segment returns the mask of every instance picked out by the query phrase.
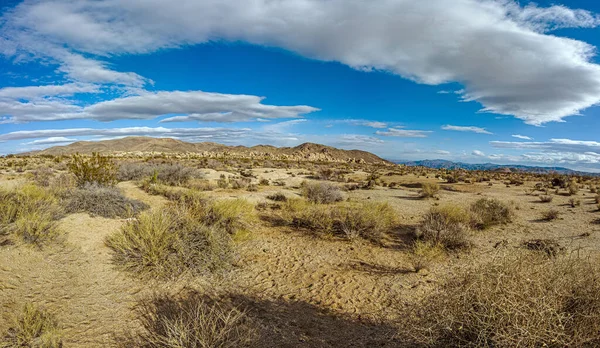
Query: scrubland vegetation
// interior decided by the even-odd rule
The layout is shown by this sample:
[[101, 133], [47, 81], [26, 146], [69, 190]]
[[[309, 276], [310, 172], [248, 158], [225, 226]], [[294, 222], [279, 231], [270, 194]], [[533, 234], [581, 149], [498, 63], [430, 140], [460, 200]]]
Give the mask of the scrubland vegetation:
[[[0, 281], [0, 294], [6, 292], [0, 324], [1, 347], [44, 347], [87, 346], [74, 328], [87, 324], [85, 331], [114, 321], [122, 329], [103, 336], [103, 344], [124, 347], [233, 347], [294, 346], [302, 342], [307, 346], [558, 347], [596, 346], [600, 344], [600, 273], [597, 266], [600, 211], [600, 178], [514, 172], [473, 172], [387, 165], [234, 159], [171, 158], [167, 155], [121, 158], [97, 154], [53, 157], [13, 157], [0, 159], [0, 261], [0, 277], [16, 276], [19, 281]], [[120, 294], [124, 303], [113, 303], [123, 317], [100, 320], [93, 319], [114, 306], [105, 302], [95, 304], [92, 294], [108, 294], [105, 282], [126, 281], [138, 287]], [[57, 268], [75, 283], [62, 287], [60, 295], [38, 290], [24, 296], [38, 281], [52, 281], [52, 275], [29, 275], [39, 267]], [[68, 286], [83, 282], [81, 265], [91, 263], [107, 277], [88, 284], [90, 292], [71, 294]], [[65, 302], [82, 297], [88, 321], [65, 309]]]

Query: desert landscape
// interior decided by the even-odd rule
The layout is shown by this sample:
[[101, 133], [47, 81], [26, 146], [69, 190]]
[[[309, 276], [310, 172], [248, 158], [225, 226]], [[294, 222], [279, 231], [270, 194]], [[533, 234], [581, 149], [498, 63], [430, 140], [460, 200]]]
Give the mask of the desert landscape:
[[436, 169], [397, 165], [366, 152], [340, 150], [315, 144], [280, 149], [273, 147], [233, 148], [211, 144], [191, 144], [172, 139], [133, 137], [94, 143], [79, 143], [21, 155], [11, 155], [0, 158], [0, 337], [5, 347], [410, 347], [484, 346], [488, 347], [593, 346], [600, 344], [600, 272], [597, 261], [600, 250], [600, 177], [539, 174], [508, 170], [478, 171]]

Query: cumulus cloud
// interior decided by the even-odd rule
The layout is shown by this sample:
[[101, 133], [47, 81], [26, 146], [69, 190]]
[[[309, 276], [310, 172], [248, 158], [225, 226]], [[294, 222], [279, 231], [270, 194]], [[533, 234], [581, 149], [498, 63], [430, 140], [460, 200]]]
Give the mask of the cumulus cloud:
[[512, 137], [525, 140], [533, 140], [533, 138], [530, 138], [532, 137], [517, 134], [513, 134], [515, 135], [512, 135]]
[[466, 132], [470, 132], [482, 134], [494, 134], [481, 127], [469, 126], [462, 126], [446, 125], [441, 127], [441, 129], [446, 130], [455, 131]]
[[101, 102], [84, 107], [79, 106], [67, 101], [37, 101], [23, 102], [14, 100], [3, 102], [0, 98], [0, 116], [4, 115], [3, 123], [20, 123], [36, 121], [46, 121], [84, 119], [91, 119], [101, 121], [111, 121], [121, 119], [150, 119], [169, 114], [183, 114], [183, 116], [177, 116], [166, 118], [160, 122], [202, 121], [207, 122], [230, 122], [249, 121], [261, 119], [296, 118], [304, 114], [319, 110], [309, 106], [278, 106], [262, 104], [263, 97], [248, 95], [238, 95], [214, 93], [199, 91], [178, 91], [168, 92], [162, 91], [153, 93], [144, 92], [140, 95], [124, 97]]
[[394, 128], [390, 128], [386, 131], [377, 131], [376, 134], [382, 136], [395, 137], [418, 138], [425, 138], [432, 131], [414, 130], [407, 130], [400, 127], [396, 127]]
[[532, 151], [520, 155], [521, 161], [551, 164], [596, 164], [600, 163], [600, 142], [565, 139], [550, 139], [549, 141], [543, 142], [513, 142], [493, 141], [489, 143], [495, 148]]
[[483, 151], [478, 150], [474, 150], [472, 153], [473, 156], [481, 157], [485, 157], [485, 153], [481, 152]]
[[43, 1], [26, 1], [5, 14], [0, 21], [0, 52], [16, 59], [46, 59], [60, 65], [59, 70], [75, 81], [110, 82], [140, 87], [149, 81], [136, 74], [114, 71], [104, 61], [115, 55], [148, 53], [165, 48], [174, 48], [216, 40], [239, 41], [284, 48], [314, 59], [340, 62], [359, 70], [384, 70], [422, 84], [437, 85], [452, 82], [463, 84], [462, 100], [480, 102], [483, 111], [518, 117], [528, 123], [537, 125], [577, 114], [600, 101], [600, 67], [593, 63], [594, 47], [581, 41], [547, 34], [550, 30], [569, 27], [596, 27], [599, 23], [598, 16], [585, 10], [575, 10], [562, 6], [538, 7], [534, 5], [523, 7], [513, 0], [431, 0], [425, 1], [299, 0], [277, 1], [210, 0], [144, 1], [47, 0]]

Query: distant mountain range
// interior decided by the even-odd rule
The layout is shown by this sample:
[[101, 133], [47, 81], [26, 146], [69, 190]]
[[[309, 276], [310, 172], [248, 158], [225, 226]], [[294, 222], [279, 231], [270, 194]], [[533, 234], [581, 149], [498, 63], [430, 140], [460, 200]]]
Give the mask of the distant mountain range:
[[454, 169], [475, 170], [496, 171], [525, 172], [545, 174], [552, 173], [556, 173], [564, 175], [585, 175], [600, 176], [600, 173], [594, 173], [578, 171], [562, 167], [544, 167], [520, 165], [502, 165], [490, 163], [474, 164], [444, 160], [440, 159], [436, 160], [404, 161], [395, 161], [395, 163], [402, 164], [409, 166], [420, 166], [438, 169]]

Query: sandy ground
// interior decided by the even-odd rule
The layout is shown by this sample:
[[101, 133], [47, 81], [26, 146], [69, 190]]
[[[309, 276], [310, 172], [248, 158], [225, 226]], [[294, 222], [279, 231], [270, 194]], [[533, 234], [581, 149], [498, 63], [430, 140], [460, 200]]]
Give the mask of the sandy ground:
[[[345, 193], [350, 200], [388, 201], [398, 212], [401, 224], [395, 243], [380, 247], [369, 243], [319, 238], [282, 227], [275, 227], [264, 221], [256, 224], [248, 239], [237, 242], [238, 263], [217, 286], [256, 319], [262, 337], [256, 346], [269, 347], [346, 347], [399, 346], [393, 339], [394, 327], [391, 323], [396, 315], [398, 302], [408, 302], [424, 293], [448, 274], [448, 270], [467, 260], [482, 260], [493, 255], [499, 242], [509, 248], [519, 247], [522, 241], [535, 238], [555, 238], [568, 249], [596, 253], [600, 252], [600, 224], [590, 223], [600, 216], [589, 192], [583, 189], [578, 195], [582, 205], [574, 208], [568, 206], [569, 197], [557, 195], [552, 203], [542, 204], [537, 197], [524, 194], [524, 188], [533, 186], [535, 182], [528, 182], [525, 186], [508, 188], [498, 181], [492, 184], [451, 184], [455, 191], [442, 190], [438, 199], [418, 199], [418, 189], [412, 188], [358, 190]], [[43, 304], [55, 313], [65, 328], [65, 347], [96, 347], [111, 346], [113, 335], [131, 326], [134, 318], [132, 307], [148, 286], [114, 269], [110, 261], [110, 253], [103, 241], [107, 235], [118, 230], [125, 221], [91, 217], [86, 214], [74, 214], [61, 219], [60, 225], [65, 237], [61, 243], [40, 250], [24, 245], [0, 246], [0, 331], [4, 331], [9, 323], [9, 316], [27, 301]], [[513, 223], [473, 234], [476, 246], [470, 253], [453, 256], [433, 266], [430, 272], [414, 273], [403, 238], [412, 231], [430, 206], [452, 203], [465, 206], [482, 197], [493, 197], [512, 204], [516, 214]], [[296, 188], [305, 178], [300, 175], [292, 177], [283, 169], [254, 169], [256, 177], [286, 181], [286, 187], [261, 187], [258, 193], [238, 190], [217, 190], [206, 194], [221, 198], [242, 197], [256, 203], [266, 201], [266, 195], [281, 191], [290, 197], [299, 195]], [[146, 202], [153, 208], [160, 208], [167, 201], [161, 197], [148, 195], [130, 182], [118, 184], [127, 196]], [[408, 175], [384, 179], [405, 184], [438, 180]], [[541, 222], [539, 218], [542, 212], [551, 208], [559, 210], [562, 218], [552, 222]], [[206, 170], [207, 179], [215, 180], [224, 173]], [[12, 181], [0, 181], [0, 187], [15, 185]]]

